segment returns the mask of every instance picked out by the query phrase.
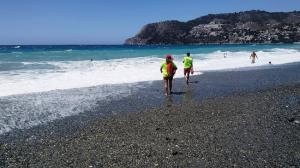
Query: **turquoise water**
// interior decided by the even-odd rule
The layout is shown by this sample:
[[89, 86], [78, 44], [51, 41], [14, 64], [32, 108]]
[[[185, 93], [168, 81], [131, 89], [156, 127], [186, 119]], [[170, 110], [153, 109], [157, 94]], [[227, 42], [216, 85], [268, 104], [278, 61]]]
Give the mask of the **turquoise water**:
[[[81, 61], [93, 59], [94, 60], [106, 60], [127, 58], [146, 57], [154, 57], [163, 58], [165, 54], [182, 55], [189, 51], [193, 54], [201, 54], [206, 54], [218, 51], [223, 52], [237, 52], [242, 51], [246, 52], [257, 51], [267, 51], [275, 48], [300, 50], [300, 45], [284, 44], [278, 44], [274, 45], [195, 45], [167, 46], [135, 46], [113, 45], [56, 45], [34, 46], [29, 45], [23, 46], [0, 46], [0, 71], [5, 71], [25, 69], [53, 69], [57, 67], [47, 64], [35, 64], [36, 62], [59, 61]], [[30, 62], [34, 64], [22, 64], [23, 62]]]
[[[161, 75], [158, 70], [166, 54], [172, 54], [174, 58], [174, 62], [178, 65], [180, 72], [182, 68], [181, 61], [185, 53], [190, 52], [194, 60], [194, 67], [197, 72], [196, 74], [201, 74], [206, 71], [214, 70], [235, 69], [240, 68], [267, 65], [270, 61], [274, 64], [282, 64], [300, 61], [300, 44], [277, 44], [275, 45], [186, 45], [142, 46], [112, 45], [60, 45], [32, 46], [28, 45], [24, 46], [0, 46], [0, 96], [37, 92], [49, 91], [59, 89], [68, 89], [110, 84], [135, 83], [135, 82], [161, 80]], [[259, 58], [256, 64], [250, 64], [249, 57], [252, 51], [256, 51]], [[177, 73], [176, 77], [183, 77], [181, 73]], [[46, 87], [44, 83], [49, 83]]]
[[97, 60], [104, 60], [124, 58], [144, 57], [151, 56], [155, 56], [159, 57], [165, 55], [166, 53], [178, 55], [181, 55], [187, 52], [198, 54], [202, 53], [204, 54], [213, 52], [218, 51], [227, 51], [231, 52], [246, 51], [265, 51], [276, 48], [287, 49], [294, 49], [300, 51], [300, 45], [286, 44], [278, 44], [274, 45], [193, 45], [171, 46], [135, 46], [113, 45], [72, 45], [54, 46], [50, 45], [46, 46], [0, 46], [0, 61], [18, 62], [23, 61], [76, 61], [92, 59]]

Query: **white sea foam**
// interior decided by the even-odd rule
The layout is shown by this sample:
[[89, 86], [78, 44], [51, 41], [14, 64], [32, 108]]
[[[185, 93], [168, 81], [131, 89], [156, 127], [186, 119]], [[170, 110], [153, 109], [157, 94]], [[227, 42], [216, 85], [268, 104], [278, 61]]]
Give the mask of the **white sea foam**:
[[[58, 68], [40, 71], [38, 70], [24, 70], [13, 72], [14, 76], [9, 74], [10, 73], [0, 74], [0, 96], [49, 91], [60, 89], [66, 89], [87, 87], [108, 84], [113, 84], [132, 83], [146, 81], [161, 80], [161, 75], [159, 69], [162, 58], [154, 57], [142, 57], [138, 58], [132, 58], [108, 60], [96, 61], [72, 61], [50, 62], [45, 62], [48, 64]], [[204, 71], [216, 70], [233, 69], [247, 67], [252, 67], [268, 65], [270, 60], [274, 66], [275, 65], [300, 61], [300, 52], [292, 49], [274, 49], [267, 51], [257, 51], [258, 59], [255, 64], [251, 64], [251, 61], [249, 57], [251, 53], [247, 52], [226, 52], [228, 57], [224, 58], [224, 52], [218, 51], [207, 54], [193, 54], [194, 60], [194, 68], [196, 74], [200, 74]], [[178, 67], [178, 71], [175, 77], [183, 77], [183, 69], [181, 60], [183, 56], [179, 55], [175, 55], [174, 60]], [[24, 62], [24, 64], [29, 64], [28, 62]]]
[[0, 134], [11, 131], [13, 129], [22, 129], [27, 128], [44, 123], [68, 116], [75, 115], [87, 111], [91, 111], [98, 106], [98, 102], [108, 98], [119, 99], [126, 96], [130, 95], [135, 87], [131, 87], [131, 84], [126, 86], [116, 86], [94, 87], [78, 89], [73, 89], [62, 91], [54, 91], [30, 94], [31, 95], [17, 95], [4, 97], [0, 97]]
[[[274, 65], [286, 64], [287, 63], [299, 62], [300, 60], [300, 52], [296, 50], [290, 49], [271, 49], [273, 50], [265, 51], [260, 51], [256, 52], [258, 59], [257, 59], [255, 64], [251, 64], [250, 55], [252, 53], [246, 52], [223, 52], [219, 51], [209, 54], [205, 55], [207, 59], [203, 60], [195, 60], [195, 64], [197, 68], [197, 70], [202, 71], [216, 70], [233, 69], [243, 68], [250, 67], [255, 67], [269, 65], [269, 61], [270, 62]], [[228, 53], [227, 54], [226, 58], [224, 58], [224, 53]]]
[[[60, 118], [77, 114], [86, 111], [91, 111], [97, 107], [97, 102], [103, 101], [109, 97], [116, 99], [132, 94], [137, 85], [133, 84], [135, 82], [161, 80], [161, 76], [159, 68], [163, 58], [152, 56], [150, 57], [131, 58], [96, 61], [68, 61], [46, 62], [23, 62], [24, 65], [39, 64], [52, 65], [53, 68], [45, 69], [25, 69], [0, 72], [0, 134], [10, 131], [12, 129], [21, 129], [26, 128]], [[237, 69], [247, 67], [255, 67], [268, 65], [270, 60], [275, 65], [300, 61], [300, 52], [292, 49], [273, 49], [266, 51], [257, 51], [258, 59], [255, 64], [251, 64], [249, 57], [251, 53], [245, 51], [235, 52], [226, 52], [228, 57], [224, 58], [224, 52], [218, 51], [206, 54], [201, 54], [193, 53], [194, 63], [194, 67], [196, 74], [200, 74], [206, 71], [216, 70]], [[174, 55], [174, 60], [178, 67], [178, 71], [175, 77], [183, 77], [182, 55]], [[116, 86], [111, 84], [123, 84], [126, 83], [132, 83], [132, 84], [120, 85]], [[69, 89], [62, 91], [57, 89]]]

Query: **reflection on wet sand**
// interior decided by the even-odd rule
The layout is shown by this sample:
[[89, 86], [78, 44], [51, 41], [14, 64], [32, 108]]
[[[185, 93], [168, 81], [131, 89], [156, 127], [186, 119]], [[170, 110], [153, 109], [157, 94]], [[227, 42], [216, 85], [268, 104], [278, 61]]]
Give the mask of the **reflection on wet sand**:
[[185, 94], [183, 94], [182, 102], [188, 102], [192, 100], [192, 92], [190, 86], [188, 86], [188, 85], [184, 87], [184, 90]]

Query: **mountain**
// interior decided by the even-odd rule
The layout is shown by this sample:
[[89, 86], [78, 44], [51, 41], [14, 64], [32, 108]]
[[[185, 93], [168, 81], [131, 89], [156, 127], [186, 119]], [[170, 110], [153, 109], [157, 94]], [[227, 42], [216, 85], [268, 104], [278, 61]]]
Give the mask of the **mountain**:
[[182, 22], [174, 20], [170, 21], [166, 21], [148, 24], [143, 27], [138, 34], [133, 37], [126, 40], [124, 44], [133, 45], [156, 44], [199, 44], [216, 43], [218, 44], [229, 43], [285, 43], [300, 42], [300, 11], [286, 12], [270, 12], [255, 10], [250, 11], [219, 14], [211, 14], [194, 19], [186, 22]]

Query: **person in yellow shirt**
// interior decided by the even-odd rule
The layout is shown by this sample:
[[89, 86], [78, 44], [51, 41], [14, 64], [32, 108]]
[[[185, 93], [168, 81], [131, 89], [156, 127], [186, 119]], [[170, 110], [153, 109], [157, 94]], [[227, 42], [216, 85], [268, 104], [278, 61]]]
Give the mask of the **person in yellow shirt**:
[[193, 60], [191, 56], [190, 57], [190, 53], [187, 53], [185, 57], [184, 55], [183, 61], [184, 71], [184, 75], [186, 82], [186, 84], [189, 84], [189, 77], [191, 72], [193, 75]]
[[164, 92], [166, 96], [172, 93], [172, 84], [173, 76], [175, 75], [177, 68], [177, 67], [173, 61], [172, 56], [168, 54], [167, 56], [166, 54], [166, 59], [161, 65], [160, 70], [163, 76], [164, 84]]

